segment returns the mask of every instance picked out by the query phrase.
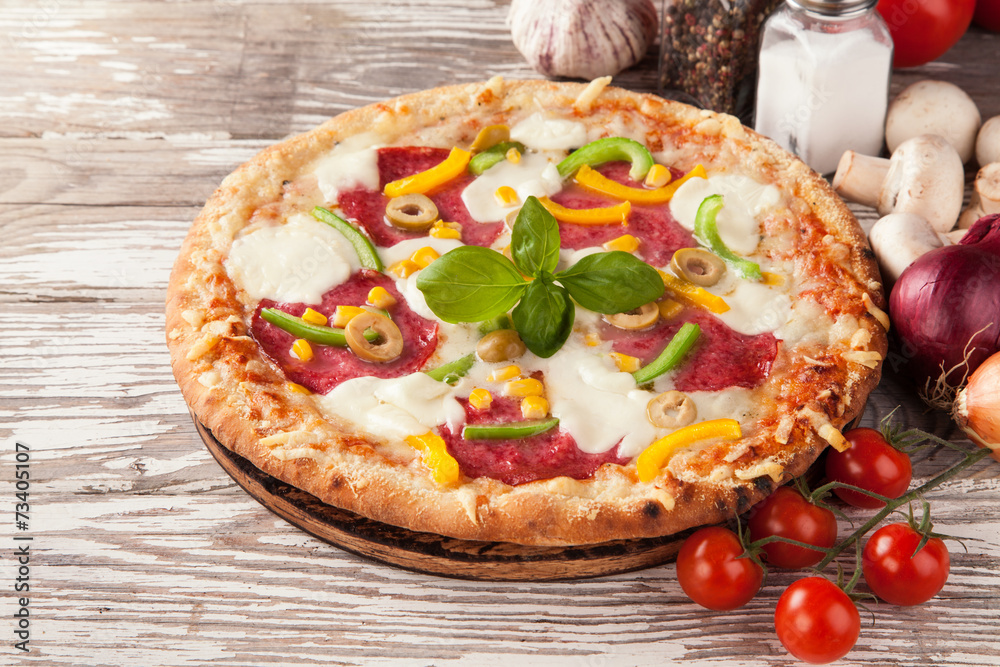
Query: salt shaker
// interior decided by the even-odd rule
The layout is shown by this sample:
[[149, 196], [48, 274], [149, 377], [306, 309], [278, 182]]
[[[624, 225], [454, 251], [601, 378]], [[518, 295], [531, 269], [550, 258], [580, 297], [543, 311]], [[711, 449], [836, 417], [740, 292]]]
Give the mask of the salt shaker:
[[882, 149], [893, 49], [891, 36], [883, 20], [875, 10], [877, 0], [786, 0], [785, 5], [772, 14], [765, 24], [761, 42], [754, 128], [797, 155], [818, 173], [825, 174], [834, 171], [841, 156], [848, 149], [867, 155], [878, 155]]

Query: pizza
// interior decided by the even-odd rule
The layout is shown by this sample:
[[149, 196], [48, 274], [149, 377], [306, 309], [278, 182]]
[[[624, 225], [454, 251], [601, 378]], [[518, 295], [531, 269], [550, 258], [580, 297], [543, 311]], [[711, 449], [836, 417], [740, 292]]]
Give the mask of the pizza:
[[839, 430], [859, 414], [879, 379], [888, 326], [876, 264], [855, 219], [822, 178], [771, 142], [727, 116], [606, 85], [496, 79], [435, 89], [352, 110], [262, 152], [226, 178], [191, 226], [172, 273], [166, 303], [166, 331], [175, 377], [194, 415], [227, 447], [266, 473], [333, 505], [379, 522], [455, 538], [537, 545], [576, 545], [665, 535], [739, 514], [806, 469], [828, 445], [845, 446]]

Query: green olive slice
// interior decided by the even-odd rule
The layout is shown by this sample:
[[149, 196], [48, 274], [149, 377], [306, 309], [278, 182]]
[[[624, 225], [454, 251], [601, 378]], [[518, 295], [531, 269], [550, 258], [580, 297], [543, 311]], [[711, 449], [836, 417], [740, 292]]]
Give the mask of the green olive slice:
[[422, 194], [413, 193], [393, 198], [387, 204], [385, 214], [387, 219], [393, 226], [408, 231], [424, 231], [430, 227], [438, 217], [439, 213], [437, 207], [430, 198]]
[[673, 390], [662, 393], [650, 400], [647, 406], [647, 416], [650, 422], [655, 426], [663, 428], [679, 428], [690, 424], [697, 418], [697, 407], [691, 398], [683, 392]]
[[603, 316], [606, 322], [618, 328], [629, 330], [635, 330], [644, 329], [649, 327], [656, 323], [659, 317], [659, 309], [657, 303], [653, 302], [642, 305], [636, 309], [623, 313], [611, 314], [607, 314]]
[[[352, 318], [344, 329], [344, 333], [348, 346], [362, 360], [374, 362], [387, 362], [398, 358], [402, 352], [404, 343], [402, 335], [396, 324], [388, 318], [382, 315], [370, 312], [365, 312]], [[372, 342], [366, 339], [365, 334], [370, 329], [378, 335]]]
[[704, 287], [712, 286], [718, 283], [726, 271], [726, 264], [719, 256], [707, 250], [700, 248], [682, 248], [675, 252], [671, 261], [671, 267], [680, 277], [696, 285]]
[[498, 329], [483, 336], [478, 343], [476, 348], [477, 354], [482, 361], [493, 363], [513, 360], [522, 356], [526, 352], [526, 347], [517, 332], [512, 329]]

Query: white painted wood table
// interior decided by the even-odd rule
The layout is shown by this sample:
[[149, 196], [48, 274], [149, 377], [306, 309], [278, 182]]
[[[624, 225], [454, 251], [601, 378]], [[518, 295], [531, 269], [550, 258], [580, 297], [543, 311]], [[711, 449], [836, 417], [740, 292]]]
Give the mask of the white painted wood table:
[[[536, 77], [513, 47], [504, 23], [507, 2], [449, 0], [278, 2], [7, 0], [0, 2], [0, 443], [2, 454], [0, 664], [9, 665], [533, 665], [793, 664], [772, 633], [776, 597], [799, 573], [775, 572], [756, 599], [736, 613], [711, 613], [685, 599], [670, 564], [630, 574], [558, 583], [484, 583], [436, 578], [369, 562], [312, 538], [269, 513], [232, 482], [203, 447], [170, 372], [162, 311], [167, 276], [187, 227], [221, 178], [260, 149], [344, 110], [409, 91], [492, 76]], [[1000, 464], [988, 460], [930, 494], [939, 531], [964, 537], [968, 552], [952, 542], [953, 571], [945, 590], [932, 602], [912, 609], [877, 605], [846, 665], [1000, 665]], [[895, 75], [893, 89], [927, 75], [954, 81], [969, 89], [986, 117], [1000, 113], [1000, 37], [975, 30], [937, 64]], [[944, 415], [924, 412], [904, 382], [888, 375], [869, 405], [868, 425], [899, 403], [906, 422], [961, 441]], [[17, 442], [29, 449], [30, 501], [26, 531], [15, 525]], [[916, 457], [917, 482], [957, 460], [951, 452], [934, 450]], [[637, 91], [655, 88], [654, 56], [616, 81]], [[17, 650], [20, 597], [28, 598], [29, 652]], [[27, 567], [30, 591], [16, 592], [20, 567]]]

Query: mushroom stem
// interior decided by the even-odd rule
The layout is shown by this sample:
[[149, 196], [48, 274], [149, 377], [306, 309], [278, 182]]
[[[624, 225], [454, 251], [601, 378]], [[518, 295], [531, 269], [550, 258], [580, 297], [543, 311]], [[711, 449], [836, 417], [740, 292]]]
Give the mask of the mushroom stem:
[[977, 174], [968, 206], [963, 211], [958, 222], [958, 229], [968, 229], [982, 216], [1000, 213], [1000, 161], [984, 166]]
[[872, 208], [877, 206], [881, 186], [889, 169], [890, 159], [868, 156], [849, 150], [842, 155], [832, 182], [833, 187], [838, 195], [848, 200]]
[[913, 213], [893, 213], [880, 218], [874, 225], [869, 234], [869, 241], [878, 263], [884, 282], [891, 286], [906, 268], [922, 255], [945, 244], [942, 239], [926, 219]]

